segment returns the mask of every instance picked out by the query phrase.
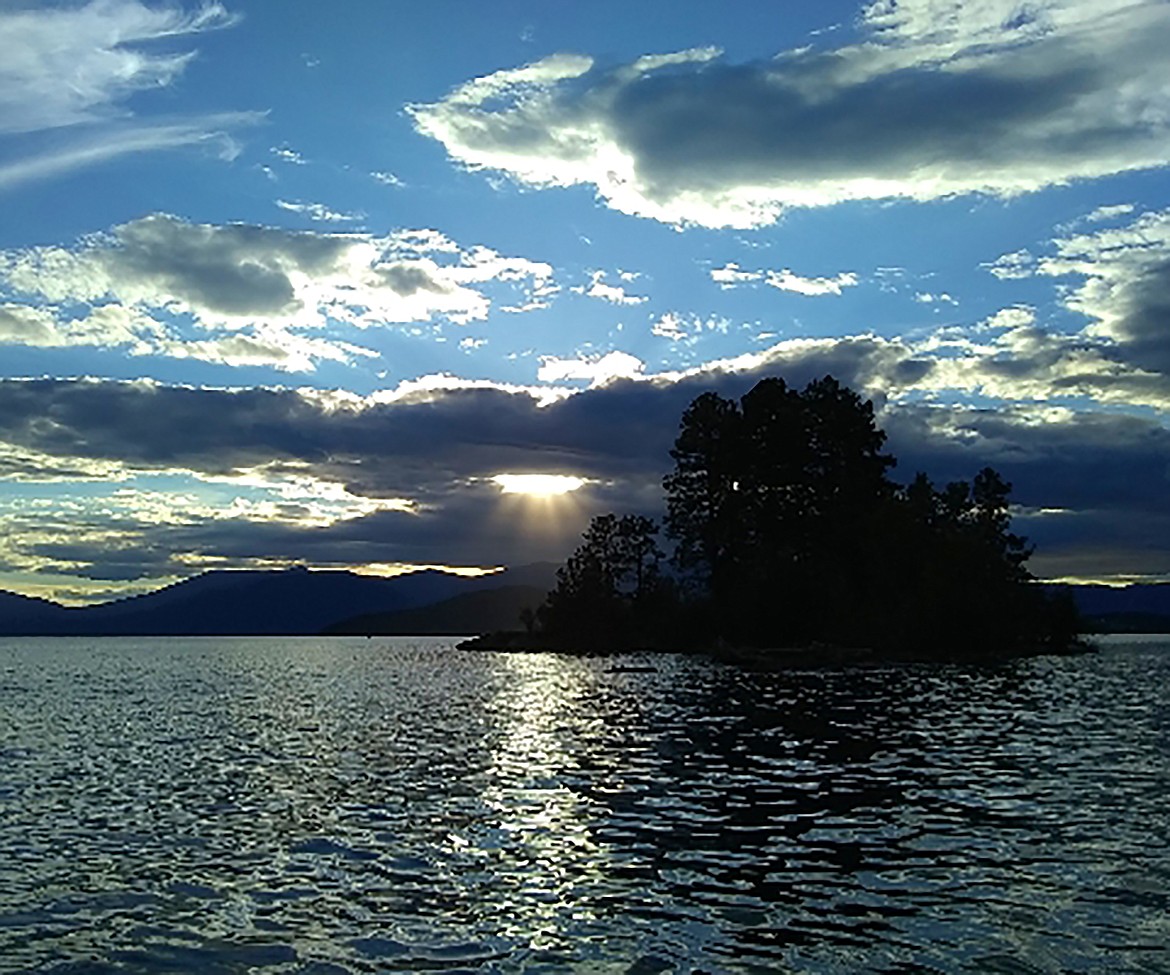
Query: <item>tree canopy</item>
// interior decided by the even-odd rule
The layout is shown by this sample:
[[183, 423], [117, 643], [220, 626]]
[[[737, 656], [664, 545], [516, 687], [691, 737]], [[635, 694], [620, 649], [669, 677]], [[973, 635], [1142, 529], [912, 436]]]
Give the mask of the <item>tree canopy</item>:
[[557, 573], [557, 584], [538, 611], [538, 618], [545, 629], [554, 633], [569, 634], [585, 648], [607, 647], [638, 638], [649, 638], [646, 626], [650, 607], [658, 602], [665, 584], [659, 570], [663, 555], [655, 540], [657, 525], [652, 519], [638, 515], [617, 516], [606, 514], [594, 518], [584, 535], [582, 543]]
[[673, 545], [670, 575], [660, 572], [655, 522], [641, 516], [595, 518], [580, 547], [563, 567], [540, 615], [545, 629], [586, 646], [612, 644], [626, 636], [644, 644], [680, 640], [679, 620], [685, 621], [685, 638], [761, 646], [799, 645], [817, 641], [922, 654], [985, 650], [992, 652], [1070, 642], [1076, 619], [1047, 600], [1024, 566], [1032, 549], [1010, 529], [1010, 485], [995, 471], [986, 467], [970, 482], [956, 481], [937, 488], [921, 472], [905, 487], [889, 479], [895, 458], [883, 452], [886, 438], [876, 423], [872, 404], [828, 376], [797, 390], [776, 377], [763, 380], [737, 401], [708, 392], [695, 399], [683, 414], [673, 450], [674, 469], [666, 475], [664, 534]]

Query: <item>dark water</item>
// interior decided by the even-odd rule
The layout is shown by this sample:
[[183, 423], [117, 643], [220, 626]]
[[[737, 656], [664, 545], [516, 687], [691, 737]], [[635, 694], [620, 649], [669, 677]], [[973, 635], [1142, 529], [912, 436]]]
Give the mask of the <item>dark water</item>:
[[[443, 640], [12, 640], [0, 642], [0, 967], [1, 971], [331, 973], [389, 971], [534, 972], [1169, 972], [1170, 963], [1170, 642], [1115, 643], [1092, 657], [1034, 660], [992, 669], [907, 667], [764, 676], [684, 657], [596, 659], [457, 653]], [[613, 672], [634, 662], [654, 672]]]

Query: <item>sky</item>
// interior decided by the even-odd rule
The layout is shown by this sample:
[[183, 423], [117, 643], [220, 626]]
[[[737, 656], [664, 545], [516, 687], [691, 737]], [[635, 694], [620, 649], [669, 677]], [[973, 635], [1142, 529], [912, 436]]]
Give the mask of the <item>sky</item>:
[[737, 397], [766, 375], [800, 386], [828, 373], [872, 399], [903, 483], [922, 470], [940, 484], [994, 466], [1013, 484], [1014, 526], [1037, 546], [1030, 567], [1040, 578], [1113, 582], [1170, 580], [1170, 7], [1159, 0], [773, 0], [588, 2], [433, 0], [425, 4], [291, 0], [0, 2], [0, 495], [0, 588], [77, 604], [148, 591], [208, 569], [304, 566], [388, 574], [423, 565], [479, 570], [567, 556], [593, 513], [657, 513], [680, 413], [703, 390]]

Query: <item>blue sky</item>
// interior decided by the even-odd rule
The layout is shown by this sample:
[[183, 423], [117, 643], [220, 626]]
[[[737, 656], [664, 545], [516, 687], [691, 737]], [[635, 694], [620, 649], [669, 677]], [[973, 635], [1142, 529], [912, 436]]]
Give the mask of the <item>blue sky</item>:
[[[654, 511], [679, 413], [704, 388], [737, 396], [766, 374], [798, 384], [829, 372], [873, 398], [904, 479], [923, 469], [940, 482], [995, 465], [1014, 483], [1018, 527], [1038, 544], [1032, 567], [1042, 577], [1126, 581], [1170, 576], [1170, 302], [1170, 63], [1170, 5], [1152, 0], [878, 0], [872, 3], [345, 3], [0, 2], [0, 587], [76, 603], [154, 588], [207, 568], [304, 565], [386, 572], [419, 565], [486, 567], [564, 556], [592, 512]], [[516, 492], [515, 473], [575, 477], [557, 497]]]

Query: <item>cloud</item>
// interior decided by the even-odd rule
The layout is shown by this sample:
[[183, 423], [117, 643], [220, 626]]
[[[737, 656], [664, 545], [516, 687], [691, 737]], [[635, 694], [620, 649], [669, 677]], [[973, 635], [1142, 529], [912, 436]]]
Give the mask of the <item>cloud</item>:
[[297, 151], [285, 145], [271, 148], [270, 152], [284, 162], [294, 165], [307, 165], [307, 160]]
[[11, 304], [0, 305], [0, 344], [14, 344], [30, 346], [54, 346], [64, 344], [57, 328], [55, 317], [48, 311], [43, 309]]
[[1127, 225], [1055, 239], [1055, 253], [1038, 259], [1034, 273], [1058, 278], [1079, 277], [1082, 282], [1067, 290], [1063, 300], [1066, 307], [1092, 320], [1087, 335], [1118, 344], [1120, 354], [1136, 366], [1170, 376], [1170, 209], [1143, 213]]
[[608, 353], [572, 359], [553, 357], [542, 357], [537, 376], [541, 382], [556, 383], [571, 380], [586, 380], [593, 386], [600, 386], [618, 378], [629, 378], [641, 375], [644, 370], [644, 363], [636, 357], [622, 351], [613, 351]]
[[403, 180], [393, 173], [388, 171], [374, 171], [369, 174], [373, 179], [381, 184], [397, 188], [401, 188], [406, 186]]
[[[493, 301], [485, 288], [497, 287], [529, 299], [551, 292], [552, 267], [477, 246], [464, 249], [434, 230], [406, 230], [384, 236], [296, 231], [245, 224], [215, 225], [193, 224], [159, 213], [85, 239], [75, 248], [37, 247], [0, 253], [0, 282], [9, 289], [8, 314], [11, 320], [19, 297], [30, 310], [52, 303], [89, 306], [89, 320], [123, 318], [153, 322], [153, 330], [85, 331], [58, 315], [54, 336], [25, 323], [22, 333], [30, 344], [122, 345], [136, 340], [135, 352], [197, 358], [227, 364], [268, 364], [294, 371], [310, 370], [319, 359], [345, 361], [366, 352], [358, 346], [298, 333], [336, 323], [364, 329], [441, 318], [460, 323], [484, 319]], [[178, 332], [184, 315], [201, 334], [194, 338]], [[9, 324], [6, 341], [17, 341], [16, 324]]]
[[679, 341], [686, 337], [687, 331], [685, 321], [677, 314], [673, 312], [666, 312], [651, 325], [651, 334], [655, 336], [669, 339], [673, 341]]
[[107, 305], [96, 308], [80, 318], [61, 320], [50, 309], [18, 304], [2, 304], [0, 308], [0, 343], [45, 348], [73, 346], [123, 347], [132, 355], [146, 354], [155, 350], [166, 334], [165, 326], [146, 315], [120, 305]]
[[211, 340], [167, 340], [156, 343], [140, 354], [154, 354], [183, 359], [191, 359], [233, 367], [266, 366], [289, 372], [312, 372], [320, 361], [348, 362], [357, 357], [373, 357], [377, 354], [368, 349], [348, 343], [306, 337], [281, 328], [260, 326], [249, 334], [236, 334]]
[[219, 158], [228, 160], [236, 158], [239, 148], [230, 131], [254, 124], [263, 117], [257, 113], [222, 113], [189, 120], [132, 124], [118, 122], [82, 132], [71, 131], [61, 145], [47, 145], [32, 153], [0, 163], [0, 191], [31, 181], [48, 178], [88, 166], [103, 163], [131, 153], [189, 147], [203, 147]]
[[851, 272], [843, 272], [831, 277], [819, 277], [811, 278], [799, 276], [787, 269], [776, 271], [768, 271], [765, 275], [766, 284], [781, 290], [789, 291], [808, 296], [841, 295], [843, 288], [857, 285], [857, 275]]
[[1160, 40], [1170, 28], [1170, 8], [1155, 0], [1119, 4], [1093, 0], [1053, 0], [1022, 6], [1012, 0], [989, 0], [976, 6], [944, 0], [873, 4], [861, 21], [869, 36], [847, 47], [788, 51], [766, 61], [732, 65], [707, 48], [637, 59], [629, 64], [604, 69], [585, 56], [561, 55], [470, 81], [440, 101], [408, 107], [418, 131], [441, 142], [453, 160], [470, 169], [499, 171], [528, 186], [592, 185], [606, 205], [622, 212], [671, 223], [745, 228], [770, 223], [789, 207], [824, 206], [851, 200], [903, 199], [925, 201], [974, 192], [1009, 196], [1075, 180], [1164, 165], [1170, 154], [1170, 117], [1163, 108], [1170, 71]]
[[1003, 280], [1020, 280], [1030, 277], [1033, 272], [1035, 258], [1028, 249], [1023, 249], [1005, 254], [982, 266], [998, 279]]
[[79, 6], [48, 6], [37, 9], [10, 9], [0, 12], [0, 42], [6, 53], [0, 72], [0, 133], [27, 132], [95, 121], [109, 116], [132, 93], [170, 85], [184, 69], [193, 55], [161, 53], [144, 46], [159, 39], [196, 34], [234, 22], [220, 3], [206, 3], [190, 14], [173, 7], [152, 8], [134, 0], [96, 0]]
[[716, 316], [711, 316], [705, 319], [698, 315], [668, 311], [652, 322], [650, 334], [677, 342], [696, 340], [704, 332], [716, 331], [726, 332], [730, 324], [728, 319]]
[[[305, 559], [314, 564], [385, 562], [491, 565], [565, 556], [591, 514], [605, 510], [659, 513], [661, 477], [671, 465], [668, 453], [684, 406], [705, 389], [737, 397], [764, 375], [781, 375], [796, 386], [829, 371], [859, 388], [869, 381], [903, 481], [922, 469], [941, 483], [993, 464], [1013, 482], [1026, 529], [1043, 547], [1035, 566], [1052, 575], [1170, 570], [1170, 544], [1152, 542], [1141, 526], [1162, 522], [1170, 472], [1170, 433], [1154, 418], [1022, 402], [985, 410], [882, 393], [911, 387], [931, 373], [907, 363], [907, 347], [863, 336], [848, 341], [787, 343], [760, 357], [711, 364], [683, 373], [614, 378], [542, 401], [537, 390], [466, 381], [432, 382], [371, 396], [305, 389], [201, 389], [140, 382], [57, 380], [0, 381], [0, 472], [16, 483], [50, 479], [59, 493], [36, 490], [44, 505], [21, 512], [15, 502], [0, 512], [10, 564], [95, 575], [103, 558], [116, 563], [114, 571], [163, 579], [217, 561]], [[522, 502], [501, 498], [491, 478], [514, 470], [576, 477], [586, 482], [544, 531]], [[114, 487], [69, 495], [66, 477], [95, 478], [117, 477]], [[155, 477], [164, 479], [168, 493], [149, 497]]]
[[799, 275], [786, 268], [779, 270], [746, 270], [733, 262], [711, 270], [711, 278], [725, 290], [742, 285], [762, 282], [779, 290], [789, 291], [807, 296], [840, 295], [844, 288], [856, 286], [859, 280], [854, 272], [842, 272], [830, 277], [807, 277]]
[[287, 211], [304, 215], [314, 222], [335, 222], [339, 223], [361, 221], [367, 216], [361, 212], [346, 212], [334, 210], [324, 204], [312, 202], [308, 203], [282, 200], [278, 199], [275, 206]]
[[744, 270], [736, 263], [730, 262], [722, 267], [712, 269], [709, 276], [724, 289], [731, 288], [741, 284], [758, 282], [763, 279], [764, 272], [753, 270]]
[[[1003, 375], [1047, 359], [1051, 364], [1050, 374], [1061, 370], [1060, 382], [1105, 402], [1170, 409], [1170, 299], [1170, 210], [1142, 212], [1123, 224], [1105, 227], [1098, 225], [1132, 215], [1135, 209], [1125, 205], [1097, 209], [1071, 224], [1038, 255], [1024, 250], [1005, 255], [985, 266], [999, 278], [1016, 279], [1046, 277], [1059, 279], [1060, 300], [1064, 307], [1089, 322], [1078, 334], [1070, 336], [1030, 327], [1032, 320], [1005, 321], [1004, 315], [1025, 315], [1024, 309], [1005, 310], [984, 326], [1009, 328], [997, 341], [1001, 347], [1010, 347], [1010, 355], [999, 364]], [[1071, 228], [1088, 224], [1092, 230], [1075, 234]]]
[[620, 285], [613, 285], [605, 282], [606, 272], [599, 270], [590, 272], [590, 284], [586, 286], [579, 286], [571, 288], [572, 292], [620, 305], [635, 305], [644, 303], [649, 300], [646, 296], [631, 295]]
[[6, 52], [0, 68], [0, 149], [7, 158], [0, 166], [0, 190], [130, 153], [196, 145], [211, 145], [219, 155], [230, 157], [237, 151], [229, 131], [257, 120], [253, 113], [225, 113], [149, 122], [138, 121], [126, 105], [133, 95], [169, 86], [181, 75], [193, 57], [193, 52], [166, 53], [155, 42], [231, 26], [236, 20], [219, 3], [205, 3], [190, 12], [171, 6], [150, 7], [136, 0], [97, 0], [79, 5], [0, 10], [0, 48]]
[[1085, 221], [1089, 223], [1098, 223], [1129, 215], [1137, 208], [1132, 204], [1102, 205], [1085, 216]]

